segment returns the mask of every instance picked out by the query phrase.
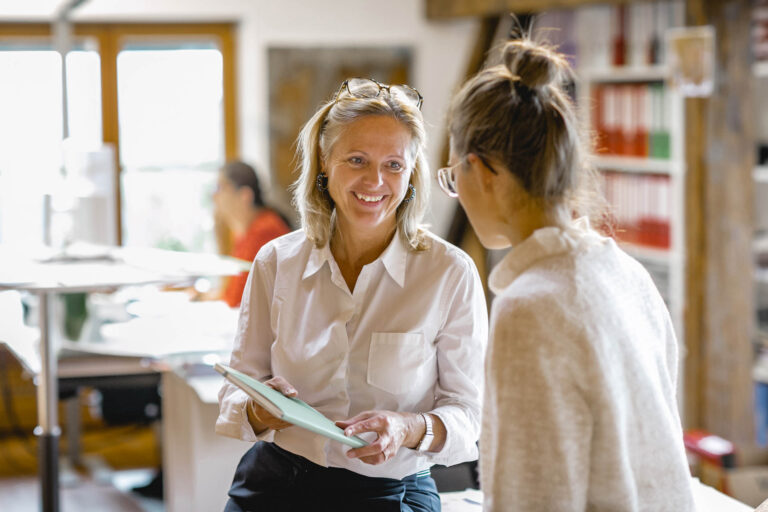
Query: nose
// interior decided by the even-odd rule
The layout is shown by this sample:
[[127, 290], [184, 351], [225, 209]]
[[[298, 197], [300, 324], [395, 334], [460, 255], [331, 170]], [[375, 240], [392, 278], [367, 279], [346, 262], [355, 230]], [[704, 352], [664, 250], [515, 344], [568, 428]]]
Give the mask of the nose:
[[377, 187], [383, 184], [383, 171], [379, 165], [371, 165], [366, 170], [363, 179], [364, 183], [369, 186], [373, 187]]

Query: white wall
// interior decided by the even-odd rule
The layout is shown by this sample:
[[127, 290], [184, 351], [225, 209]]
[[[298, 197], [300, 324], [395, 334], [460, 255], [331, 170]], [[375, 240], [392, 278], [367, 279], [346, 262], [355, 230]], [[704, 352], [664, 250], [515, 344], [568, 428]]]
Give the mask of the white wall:
[[[462, 77], [477, 30], [477, 23], [473, 20], [429, 22], [424, 18], [425, 4], [423, 0], [258, 0], [90, 0], [75, 12], [73, 20], [81, 21], [239, 21], [238, 48], [240, 145], [242, 157], [262, 169], [268, 169], [268, 116], [267, 49], [271, 46], [315, 47], [322, 46], [411, 46], [414, 51], [412, 83], [425, 97], [423, 111], [430, 135], [429, 161], [433, 169], [445, 165], [439, 159], [444, 137], [444, 115], [450, 96]], [[427, 219], [437, 234], [444, 235], [449, 225], [455, 201], [444, 197], [434, 182], [432, 207]]]

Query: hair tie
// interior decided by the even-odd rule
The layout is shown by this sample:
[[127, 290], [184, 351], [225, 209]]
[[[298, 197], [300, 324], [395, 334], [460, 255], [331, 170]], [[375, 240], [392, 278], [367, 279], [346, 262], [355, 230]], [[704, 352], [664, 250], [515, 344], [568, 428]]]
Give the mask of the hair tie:
[[512, 78], [512, 82], [515, 90], [521, 98], [527, 100], [532, 98], [535, 92], [535, 90], [529, 87], [521, 81], [520, 76], [516, 76]]

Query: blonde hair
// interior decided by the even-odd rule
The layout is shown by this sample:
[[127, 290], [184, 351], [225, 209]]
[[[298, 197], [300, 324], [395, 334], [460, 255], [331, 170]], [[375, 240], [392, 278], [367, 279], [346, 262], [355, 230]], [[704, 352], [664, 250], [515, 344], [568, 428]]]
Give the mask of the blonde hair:
[[453, 151], [460, 156], [476, 153], [499, 161], [513, 174], [532, 199], [540, 201], [547, 207], [554, 208], [565, 206], [572, 214], [594, 216], [600, 224], [604, 202], [596, 188], [598, 174], [587, 162], [587, 142], [580, 130], [573, 103], [563, 87], [565, 79], [572, 78], [572, 70], [565, 58], [547, 45], [535, 42], [526, 37], [508, 43], [502, 47], [503, 63], [483, 70], [468, 80], [453, 99], [449, 112], [449, 129]]
[[[298, 138], [297, 156], [299, 160], [300, 176], [293, 185], [293, 203], [299, 212], [302, 227], [307, 237], [318, 247], [322, 247], [330, 241], [335, 225], [335, 211], [333, 201], [328, 193], [320, 191], [316, 185], [319, 174], [327, 161], [338, 138], [346, 127], [353, 122], [367, 116], [390, 116], [407, 127], [411, 136], [411, 160], [414, 166], [409, 182], [416, 188], [413, 199], [400, 205], [397, 210], [397, 225], [404, 242], [414, 251], [427, 250], [428, 238], [421, 223], [429, 201], [430, 187], [429, 169], [426, 157], [426, 133], [422, 115], [418, 107], [402, 100], [383, 89], [378, 97], [368, 98], [354, 97], [348, 94], [326, 102], [303, 127]], [[410, 188], [406, 193], [406, 199], [410, 192]]]

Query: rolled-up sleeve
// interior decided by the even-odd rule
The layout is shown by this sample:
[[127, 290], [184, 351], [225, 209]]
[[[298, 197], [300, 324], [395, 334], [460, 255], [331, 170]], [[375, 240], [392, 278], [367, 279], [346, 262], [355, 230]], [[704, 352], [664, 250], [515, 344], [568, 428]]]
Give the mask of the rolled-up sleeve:
[[[271, 325], [271, 303], [274, 285], [274, 265], [270, 262], [267, 254], [262, 254], [263, 249], [254, 261], [246, 283], [241, 304], [234, 346], [229, 366], [260, 380], [271, 375], [270, 351], [273, 340]], [[226, 380], [219, 392], [219, 415], [214, 428], [217, 434], [252, 442], [259, 440], [271, 440], [272, 430], [256, 436], [248, 420], [246, 409], [248, 395]]]
[[436, 407], [430, 412], [439, 417], [445, 426], [447, 435], [443, 449], [439, 452], [428, 452], [424, 454], [433, 464], [452, 465], [478, 458], [477, 442], [479, 435], [484, 376], [483, 370], [488, 331], [488, 318], [484, 291], [476, 268], [467, 258], [462, 265], [457, 265], [454, 292], [447, 295], [444, 303], [445, 321], [436, 339], [438, 370], [438, 382], [436, 388]]

